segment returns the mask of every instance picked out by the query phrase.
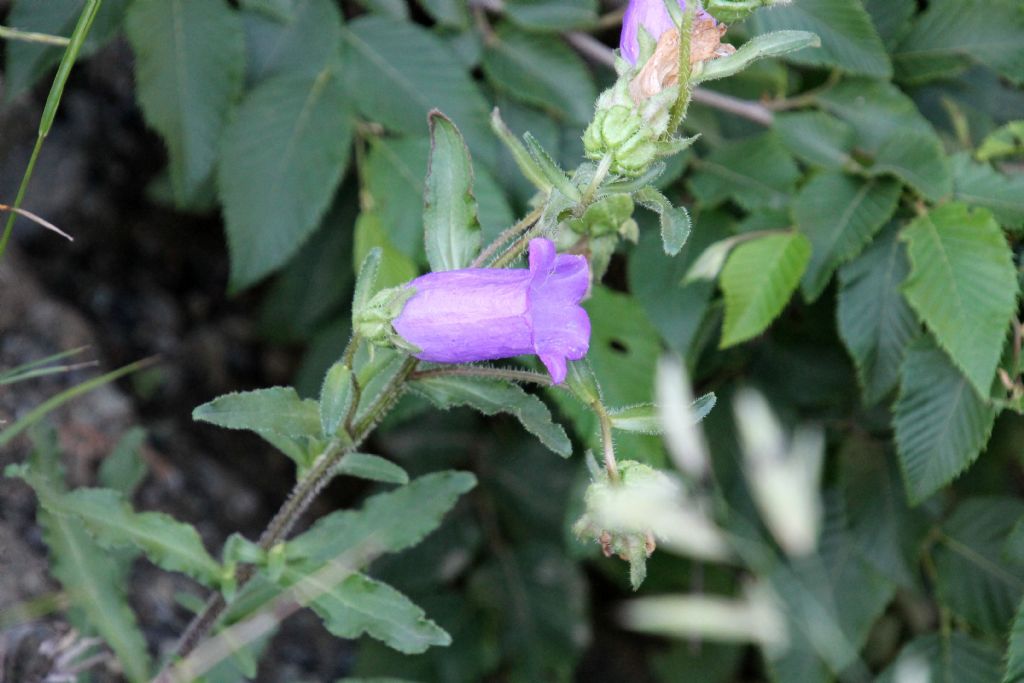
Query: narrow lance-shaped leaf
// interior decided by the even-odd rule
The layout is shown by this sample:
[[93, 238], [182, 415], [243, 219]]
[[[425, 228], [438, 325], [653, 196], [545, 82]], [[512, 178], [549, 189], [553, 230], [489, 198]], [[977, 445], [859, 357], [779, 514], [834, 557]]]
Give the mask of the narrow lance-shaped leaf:
[[521, 173], [538, 189], [545, 192], [549, 191], [552, 185], [539, 165], [530, 154], [523, 144], [507, 126], [501, 117], [498, 108], [494, 108], [491, 117], [491, 125], [492, 129], [512, 155], [515, 162]]
[[674, 207], [665, 196], [652, 187], [648, 186], [635, 193], [635, 199], [644, 206], [659, 214], [659, 218], [663, 247], [666, 254], [673, 256], [678, 254], [688, 239], [692, 229], [690, 215], [684, 207]]
[[246, 392], [235, 392], [223, 395], [196, 408], [192, 415], [194, 420], [207, 422], [224, 428], [250, 430], [259, 433], [269, 432], [289, 437], [318, 436], [321, 428], [318, 404], [310, 399], [302, 400], [292, 387], [272, 387]]
[[563, 428], [552, 421], [550, 410], [536, 395], [526, 393], [521, 387], [504, 381], [462, 377], [440, 376], [416, 380], [410, 386], [441, 408], [467, 405], [487, 415], [509, 413], [516, 417], [527, 431], [531, 432], [547, 447], [564, 458], [572, 454], [572, 446]]
[[405, 470], [396, 464], [379, 456], [363, 453], [353, 452], [347, 454], [339, 461], [334, 470], [336, 474], [341, 474], [378, 482], [404, 485], [409, 483], [409, 477]]
[[348, 413], [354, 398], [352, 380], [352, 370], [340, 361], [331, 366], [326, 374], [322, 385], [319, 406], [321, 428], [325, 437], [332, 437], [338, 432], [344, 419]]
[[733, 75], [745, 69], [751, 64], [761, 59], [779, 56], [809, 47], [821, 47], [821, 40], [814, 32], [785, 30], [768, 33], [754, 37], [743, 45], [733, 54], [706, 62], [702, 71], [695, 80], [700, 82], [723, 78]]
[[369, 498], [359, 510], [336, 511], [321, 518], [306, 532], [287, 543], [287, 555], [289, 559], [306, 559], [316, 563], [326, 561], [370, 543], [373, 547], [364, 549], [375, 553], [396, 552], [416, 544], [439, 526], [444, 516], [454, 507], [460, 496], [476, 486], [476, 477], [466, 472], [443, 471], [423, 476], [400, 488]]
[[146, 431], [140, 427], [134, 427], [126, 432], [118, 442], [114, 449], [102, 462], [99, 471], [99, 480], [104, 487], [116, 490], [128, 497], [132, 495], [145, 475], [147, 468], [140, 452], [146, 438]]
[[208, 586], [217, 586], [221, 572], [220, 565], [207, 553], [195, 528], [164, 513], [152, 512], [136, 513], [118, 492], [108, 489], [77, 489], [60, 498], [56, 512], [78, 517], [104, 547], [134, 545], [141, 549], [151, 561], [169, 571], [181, 571]]
[[352, 304], [353, 326], [354, 327], [356, 317], [366, 306], [376, 291], [376, 282], [383, 255], [383, 248], [375, 247], [369, 250], [357, 271]]
[[[648, 403], [608, 411], [613, 428], [624, 431], [651, 434], [661, 434], [664, 430], [664, 426], [659, 416], [659, 409], [657, 405]], [[690, 413], [695, 423], [702, 421], [710, 413], [716, 402], [716, 395], [712, 393], [707, 393], [695, 400], [691, 406]]]
[[979, 396], [988, 396], [1016, 306], [1018, 283], [1010, 249], [998, 225], [987, 210], [970, 208], [960, 203], [950, 203], [921, 216], [903, 230], [902, 237], [908, 244], [911, 272], [903, 289], [909, 303], [935, 335], [940, 345], [964, 373]]
[[569, 199], [577, 200], [581, 197], [579, 191], [566, 174], [558, 165], [533, 135], [528, 132], [524, 136], [525, 147], [533, 160], [550, 184]]
[[439, 111], [433, 109], [428, 116], [431, 140], [431, 150], [424, 195], [424, 214], [425, 244], [428, 260], [433, 272], [466, 268], [480, 251], [481, 235], [477, 204], [472, 192], [473, 180], [472, 162], [462, 137], [455, 125]]

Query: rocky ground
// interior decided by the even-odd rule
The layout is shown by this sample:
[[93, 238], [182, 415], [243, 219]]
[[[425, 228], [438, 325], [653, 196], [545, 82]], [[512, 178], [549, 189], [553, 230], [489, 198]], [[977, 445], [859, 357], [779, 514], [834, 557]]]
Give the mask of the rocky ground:
[[[191, 408], [225, 391], [286, 383], [296, 368], [296, 353], [261, 343], [254, 326], [258, 293], [231, 299], [224, 294], [228, 268], [218, 216], [175, 213], [150, 200], [147, 190], [161, 168], [163, 151], [159, 140], [147, 131], [133, 102], [129, 51], [124, 45], [113, 45], [75, 70], [53, 132], [44, 147], [25, 206], [75, 236], [71, 244], [22, 220], [17, 225], [13, 247], [0, 263], [0, 370], [78, 346], [88, 347], [80, 358], [97, 361], [97, 366], [0, 388], [0, 423], [13, 420], [62, 389], [140, 358], [158, 356], [158, 364], [142, 373], [86, 395], [53, 414], [71, 486], [94, 484], [97, 464], [128, 428], [141, 424], [149, 433], [144, 452], [150, 472], [135, 499], [137, 507], [163, 511], [195, 524], [212, 551], [234, 530], [255, 536], [286, 493], [280, 484], [292, 476], [289, 463], [258, 439], [193, 424], [189, 416]], [[0, 478], [0, 680], [35, 681], [59, 668], [60, 654], [75, 646], [60, 615], [58, 586], [46, 574], [46, 550], [35, 522], [35, 499], [28, 486]], [[346, 646], [322, 631], [317, 620], [300, 614], [292, 619], [274, 641], [260, 680], [330, 679], [343, 673]], [[188, 580], [138, 562], [133, 573], [131, 597], [150, 645], [157, 653], [171, 647], [190, 616], [172, 600], [177, 591], [199, 592]], [[13, 197], [29, 154], [48, 86], [0, 108], [0, 202]], [[25, 459], [29, 443], [23, 438], [0, 451], [0, 467]], [[29, 622], [24, 610], [34, 605], [44, 612], [43, 618]]]

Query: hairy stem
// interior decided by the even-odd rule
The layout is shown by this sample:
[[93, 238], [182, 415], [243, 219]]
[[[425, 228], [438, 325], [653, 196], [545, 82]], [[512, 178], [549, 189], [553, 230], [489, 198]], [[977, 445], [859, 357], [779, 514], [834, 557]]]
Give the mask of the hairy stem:
[[409, 379], [414, 381], [434, 377], [456, 376], [501, 379], [516, 382], [530, 383], [545, 386], [552, 386], [551, 380], [548, 376], [541, 373], [531, 371], [477, 366], [453, 366], [448, 367], [417, 371], [410, 374]]
[[620, 480], [612, 437], [612, 428], [611, 419], [604, 406], [600, 401], [594, 401], [591, 405], [598, 417], [600, 426], [603, 448], [604, 465], [611, 481], [616, 482]]
[[505, 243], [521, 234], [523, 231], [528, 230], [539, 220], [545, 207], [542, 205], [529, 213], [511, 227], [506, 229], [478, 255], [470, 265], [471, 268], [478, 268], [483, 266]]
[[[267, 551], [287, 535], [294, 525], [333, 476], [334, 467], [344, 455], [354, 450], [368, 437], [383, 415], [399, 398], [406, 382], [418, 363], [417, 359], [410, 357], [381, 392], [351, 433], [351, 443], [343, 446], [337, 439], [330, 442], [313, 467], [293, 488], [286, 501], [274, 516], [260, 537], [259, 546]], [[179, 640], [178, 646], [163, 668], [153, 680], [157, 683], [169, 683], [169, 672], [174, 661], [191, 653], [224, 612], [228, 605], [219, 591], [209, 597], [202, 611], [194, 617]], [[254, 566], [242, 565], [235, 574], [239, 591], [254, 575]]]

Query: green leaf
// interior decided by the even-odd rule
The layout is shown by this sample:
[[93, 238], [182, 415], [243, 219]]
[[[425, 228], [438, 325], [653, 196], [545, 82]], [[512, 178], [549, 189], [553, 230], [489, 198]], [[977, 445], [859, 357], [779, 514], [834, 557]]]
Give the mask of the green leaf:
[[732, 198], [745, 209], [752, 211], [764, 208], [782, 208], [788, 205], [800, 174], [795, 162], [775, 134], [767, 133], [722, 145], [713, 151], [707, 158], [693, 160], [697, 171], [690, 179], [690, 187], [699, 203], [706, 208], [716, 206], [726, 199]]
[[524, 135], [524, 144], [531, 158], [546, 180], [548, 184], [556, 189], [569, 200], [576, 201], [580, 199], [580, 191], [564, 171], [535, 137], [527, 131]]
[[516, 417], [524, 427], [552, 451], [564, 457], [572, 455], [572, 446], [563, 428], [552, 420], [551, 412], [539, 397], [526, 392], [519, 386], [505, 381], [453, 376], [437, 376], [416, 380], [410, 384], [411, 388], [426, 397], [438, 407], [443, 409], [467, 405], [487, 415], [508, 413]]
[[[41, 77], [61, 60], [64, 51], [62, 47], [17, 40], [6, 40], [5, 47], [4, 89], [6, 102], [11, 103], [32, 86]], [[19, 30], [70, 37], [88, 0], [17, 0], [10, 5], [10, 11], [5, 21], [5, 25]], [[100, 6], [81, 50], [80, 57], [85, 57], [93, 53], [112, 39], [120, 27], [131, 0], [105, 0]]]
[[418, 0], [419, 3], [434, 20], [440, 24], [462, 29], [468, 26], [469, 18], [468, 5], [462, 0]]
[[218, 182], [223, 203], [231, 263], [230, 288], [235, 291], [251, 285], [279, 268], [294, 255], [319, 224], [347, 165], [352, 128], [347, 96], [338, 78], [326, 68], [315, 76], [279, 76], [266, 81], [247, 94], [224, 133], [222, 159], [218, 169]]
[[1012, 498], [980, 497], [966, 500], [959, 504], [951, 517], [942, 524], [941, 534], [934, 550], [934, 560], [938, 575], [937, 586], [941, 602], [968, 623], [989, 635], [1001, 638], [1005, 636], [1017, 607], [1024, 593], [1024, 567], [1007, 560], [1003, 550], [1008, 535], [1024, 513], [1024, 504]]
[[124, 433], [111, 453], [102, 461], [98, 475], [101, 485], [106, 488], [114, 489], [130, 498], [147, 473], [147, 467], [141, 456], [141, 449], [146, 439], [146, 430], [140, 427], [133, 427]]
[[810, 302], [818, 298], [839, 266], [857, 256], [895, 212], [902, 188], [899, 183], [891, 180], [865, 180], [836, 171], [830, 171], [814, 176], [801, 190], [794, 201], [793, 210], [797, 229], [808, 238], [812, 247], [812, 255], [802, 282], [803, 295]]
[[343, 30], [346, 92], [359, 94], [353, 102], [361, 114], [369, 120], [377, 121], [393, 131], [421, 136], [427, 132], [427, 113], [433, 109], [441, 110], [458, 126], [476, 159], [489, 166], [495, 162], [497, 149], [488, 127], [489, 107], [456, 55], [441, 41], [427, 31], [413, 24], [377, 16], [365, 16], [349, 23]]
[[460, 496], [475, 487], [476, 479], [471, 473], [444, 471], [423, 476], [400, 488], [370, 497], [359, 510], [333, 512], [321, 518], [307, 531], [287, 543], [287, 558], [317, 563], [329, 561], [344, 553], [370, 544], [374, 552], [396, 552], [415, 545], [439, 526], [444, 516], [454, 507]]
[[1011, 156], [1019, 156], [1024, 155], [1024, 120], [1017, 120], [1007, 124], [987, 135], [976, 151], [976, 157], [981, 161], [989, 161], [996, 158]]
[[254, 8], [243, 14], [247, 52], [248, 76], [250, 83], [259, 83], [277, 75], [303, 75], [313, 78], [327, 66], [339, 62], [340, 54], [342, 17], [337, 4], [329, 0], [302, 0], [298, 2], [287, 0], [287, 9], [291, 15], [283, 19], [269, 15], [268, 11]]
[[848, 168], [853, 162], [850, 153], [854, 145], [855, 131], [849, 124], [824, 112], [816, 111], [780, 113], [775, 116], [773, 129], [790, 152], [808, 164], [824, 168], [837, 169]]
[[728, 77], [742, 71], [758, 60], [779, 56], [810, 47], [814, 48], [821, 47], [821, 41], [816, 34], [806, 31], [783, 30], [759, 35], [746, 42], [733, 54], [706, 62], [703, 69], [695, 80], [697, 83]]
[[[658, 406], [648, 403], [608, 411], [613, 428], [624, 431], [648, 434], [663, 434], [663, 428], [658, 411]], [[707, 393], [695, 400], [690, 409], [695, 423], [703, 420], [711, 411], [717, 400], [714, 393]]]
[[917, 680], [956, 683], [994, 683], [1000, 679], [1000, 653], [988, 643], [974, 639], [961, 632], [954, 632], [947, 641], [939, 632], [920, 636], [903, 647], [898, 658], [876, 679], [876, 683], [902, 683], [907, 680], [906, 670], [912, 675], [921, 677]]
[[134, 0], [125, 19], [126, 33], [135, 54], [135, 73], [138, 98], [147, 122], [162, 135], [168, 150], [171, 182], [175, 202], [185, 207], [211, 177], [230, 108], [242, 93], [245, 64], [244, 34], [240, 17], [224, 0]]
[[666, 197], [651, 186], [646, 186], [635, 194], [635, 199], [644, 206], [658, 213], [661, 230], [662, 242], [664, 250], [667, 255], [674, 256], [678, 254], [688, 239], [692, 229], [690, 216], [684, 207], [674, 207]]
[[354, 398], [354, 393], [351, 368], [339, 361], [332, 365], [325, 375], [320, 394], [319, 409], [320, 423], [323, 435], [330, 437], [336, 435], [349, 411]]
[[757, 33], [789, 29], [808, 31], [821, 37], [821, 47], [792, 54], [787, 58], [794, 63], [817, 66], [834, 66], [851, 73], [889, 79], [892, 73], [892, 68], [886, 51], [866, 11], [858, 0], [801, 0], [790, 5], [761, 9], [752, 16], [750, 22]]
[[980, 396], [988, 396], [1016, 306], [1018, 284], [1010, 250], [1001, 231], [990, 213], [983, 209], [970, 210], [965, 204], [953, 203], [932, 210], [903, 229], [902, 237], [908, 244], [911, 272], [903, 288], [907, 301], [935, 335], [939, 343], [964, 373]]
[[441, 113], [434, 110], [428, 116], [431, 139], [431, 152], [425, 184], [423, 217], [426, 253], [433, 272], [467, 268], [479, 252], [481, 241], [481, 232], [476, 201], [473, 195], [473, 173], [472, 162], [461, 135], [453, 123]]
[[912, 82], [920, 80], [922, 74], [930, 74], [936, 61], [940, 63], [967, 57], [987, 65], [1018, 85], [1024, 83], [1024, 42], [1020, 39], [1024, 30], [1024, 16], [1019, 3], [1012, 0], [932, 0], [909, 34], [903, 39], [894, 53], [898, 77]]
[[51, 508], [51, 504], [57, 504], [65, 493], [57, 448], [56, 433], [50, 430], [32, 434], [34, 448], [24, 480], [35, 490], [40, 502], [37, 517], [46, 544], [50, 551], [50, 571], [67, 593], [70, 600], [69, 621], [85, 633], [94, 629], [113, 650], [129, 681], [148, 681], [152, 672], [146, 643], [127, 598], [124, 571], [118, 558], [99, 547], [78, 519]]
[[[366, 250], [361, 262], [356, 268], [356, 277], [351, 308], [354, 326], [356, 316], [365, 308], [375, 293], [381, 289], [377, 284], [378, 276], [384, 254], [383, 248], [374, 246]], [[353, 252], [359, 252], [358, 248]], [[358, 253], [354, 253], [355, 258]]]
[[895, 175], [910, 184], [929, 199], [935, 201], [949, 194], [952, 188], [949, 166], [941, 141], [928, 121], [921, 115], [913, 101], [892, 84], [863, 79], [847, 79], [817, 97], [824, 109], [845, 120], [854, 127], [856, 134], [856, 147], [874, 158], [874, 165], [869, 168], [870, 172]]
[[[381, 216], [377, 211], [363, 211], [356, 220], [354, 246], [352, 255], [354, 264], [366, 263], [373, 252], [380, 252], [373, 265], [375, 269], [373, 282], [366, 281], [370, 287], [364, 291], [370, 295], [384, 289], [400, 285], [416, 277], [419, 273], [415, 262], [398, 249], [389, 238]], [[352, 307], [353, 315], [369, 302], [369, 298], [361, 299], [364, 290], [360, 290], [359, 308]]]
[[952, 169], [954, 186], [953, 199], [990, 209], [1005, 229], [1018, 230], [1024, 229], [1024, 174], [1007, 175], [997, 171], [987, 164], [973, 162], [966, 152], [952, 156]]
[[142, 550], [151, 561], [166, 570], [181, 572], [208, 586], [218, 585], [222, 568], [207, 552], [195, 528], [163, 513], [155, 512], [136, 513], [118, 492], [108, 489], [82, 489], [74, 490], [63, 496], [54, 511], [79, 518], [102, 545], [109, 548], [133, 545]]
[[913, 504], [919, 503], [960, 474], [976, 459], [987, 441], [995, 418], [995, 410], [978, 396], [968, 381], [950, 361], [948, 357], [927, 338], [908, 348], [901, 370], [902, 383], [899, 397], [894, 408], [893, 424], [899, 458], [909, 498]]
[[[402, 255], [417, 262], [422, 260], [424, 249], [423, 217], [425, 186], [424, 179], [427, 173], [430, 148], [429, 138], [423, 137], [380, 137], [371, 139], [370, 150], [363, 168], [364, 196], [372, 200], [372, 208], [380, 217], [381, 231]], [[476, 164], [473, 169], [473, 193], [477, 200], [483, 241], [491, 240], [515, 220], [502, 188], [486, 167]]]
[[558, 37], [526, 33], [508, 24], [502, 24], [485, 51], [482, 64], [485, 75], [495, 88], [526, 103], [535, 105], [573, 123], [585, 124], [593, 117], [593, 104], [597, 95], [592, 76], [580, 56]]
[[319, 435], [321, 429], [319, 408], [316, 401], [300, 398], [292, 387], [273, 387], [245, 392], [234, 392], [223, 395], [194, 409], [192, 419], [205, 422], [229, 429], [250, 430], [259, 433], [267, 432], [293, 438]]
[[1024, 599], [1021, 604], [1014, 619], [1009, 638], [1008, 649], [1006, 655], [1006, 668], [1002, 683], [1019, 683], [1024, 680]]
[[352, 452], [345, 455], [338, 463], [335, 469], [335, 473], [379, 482], [404, 485], [409, 483], [409, 477], [404, 469], [388, 460], [374, 455], [356, 452]]
[[897, 238], [897, 230], [889, 229], [881, 236], [859, 257], [840, 269], [837, 314], [839, 334], [854, 360], [865, 404], [874, 404], [892, 391], [899, 381], [900, 367], [908, 344], [920, 334], [920, 326], [915, 315], [904, 299], [901, 287], [909, 271], [904, 248]]
[[504, 11], [509, 20], [528, 30], [543, 32], [559, 32], [571, 29], [587, 27], [596, 22], [598, 9], [596, 0], [507, 0], [504, 4]]
[[879, 34], [887, 48], [892, 49], [910, 29], [910, 21], [917, 11], [917, 0], [864, 0], [865, 6]]
[[727, 348], [757, 336], [780, 314], [795, 290], [808, 264], [811, 253], [810, 243], [803, 235], [793, 232], [784, 234], [774, 234], [744, 243], [732, 251], [721, 273], [720, 282], [725, 301], [725, 315], [720, 348]]
[[325, 628], [335, 636], [352, 639], [367, 634], [406, 654], [422, 653], [432, 646], [445, 646], [451, 643], [450, 635], [426, 617], [425, 613], [404, 595], [388, 585], [374, 580], [360, 573], [352, 573], [336, 585], [329, 584], [313, 574], [315, 567], [307, 566], [300, 569], [286, 568], [283, 578], [284, 585], [291, 585], [301, 581], [300, 599], [304, 602], [303, 595], [307, 590], [314, 596], [307, 603], [323, 621]]

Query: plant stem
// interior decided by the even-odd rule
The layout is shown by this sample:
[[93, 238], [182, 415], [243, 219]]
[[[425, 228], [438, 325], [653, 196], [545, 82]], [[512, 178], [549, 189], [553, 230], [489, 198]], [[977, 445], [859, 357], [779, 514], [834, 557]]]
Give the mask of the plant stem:
[[471, 268], [478, 268], [483, 266], [491, 256], [492, 256], [507, 242], [523, 232], [533, 226], [543, 213], [544, 207], [543, 205], [533, 210], [512, 226], [505, 230], [478, 255], [470, 265]]
[[24, 198], [43, 143], [50, 130], [69, 75], [101, 4], [101, 0], [89, 0], [79, 18], [60, 63], [41, 116], [36, 140], [27, 166], [22, 178], [0, 241], [0, 258], [2, 258], [10, 238], [18, 211]]
[[612, 430], [611, 419], [601, 401], [594, 401], [591, 405], [598, 417], [600, 425], [603, 447], [604, 465], [611, 481], [616, 482], [620, 481], [612, 438]]
[[[316, 497], [331, 479], [334, 467], [343, 455], [355, 450], [369, 435], [384, 412], [392, 406], [404, 389], [404, 384], [414, 370], [419, 360], [409, 356], [397, 373], [384, 388], [351, 433], [351, 443], [343, 446], [337, 439], [330, 442], [313, 467], [293, 488], [286, 501], [274, 516], [260, 537], [259, 546], [267, 551], [285, 537]], [[186, 657], [196, 646], [222, 615], [227, 606], [222, 594], [216, 591], [207, 601], [202, 611], [195, 616], [182, 635], [172, 656], [154, 679], [155, 683], [166, 683], [174, 660]], [[238, 591], [254, 576], [254, 566], [242, 565], [238, 570], [236, 576]]]
[[61, 47], [65, 47], [69, 45], [70, 39], [64, 37], [49, 34], [25, 31], [5, 26], [0, 26], [0, 39], [18, 40], [20, 41], [37, 43]]

